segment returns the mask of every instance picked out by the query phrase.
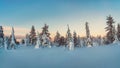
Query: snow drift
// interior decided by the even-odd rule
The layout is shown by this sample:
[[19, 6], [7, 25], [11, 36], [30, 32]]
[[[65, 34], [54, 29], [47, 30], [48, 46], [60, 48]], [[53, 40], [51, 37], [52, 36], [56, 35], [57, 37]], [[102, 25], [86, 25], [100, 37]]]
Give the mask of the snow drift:
[[5, 51], [5, 50], [1, 48], [0, 51], [0, 68], [120, 68], [120, 45], [111, 44], [113, 45], [103, 46], [99, 46], [88, 48], [75, 48], [75, 50], [74, 51], [70, 51], [67, 49], [63, 47], [59, 47], [45, 48], [34, 49], [34, 47], [30, 47], [22, 46], [19, 48], [15, 50], [9, 50]]

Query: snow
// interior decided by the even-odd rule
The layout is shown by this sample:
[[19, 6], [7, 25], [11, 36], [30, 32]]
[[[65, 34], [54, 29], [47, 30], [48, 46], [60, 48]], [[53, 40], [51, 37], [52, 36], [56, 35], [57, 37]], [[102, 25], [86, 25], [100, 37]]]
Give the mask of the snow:
[[4, 49], [7, 50], [7, 38], [5, 38], [4, 45]]
[[68, 46], [69, 48], [69, 50], [74, 50], [74, 43], [73, 42], [69, 42]]
[[111, 45], [102, 46], [98, 46], [89, 48], [85, 47], [79, 48], [75, 48], [73, 51], [69, 51], [67, 48], [63, 47], [54, 47], [50, 48], [46, 47], [42, 48], [41, 47], [38, 49], [34, 49], [34, 47], [27, 46], [22, 45], [18, 48], [15, 50], [4, 50], [4, 48], [1, 48], [0, 51], [0, 68], [120, 68], [120, 45], [111, 44]]
[[38, 32], [37, 39], [35, 47], [37, 50], [40, 46], [40, 41], [39, 34]]

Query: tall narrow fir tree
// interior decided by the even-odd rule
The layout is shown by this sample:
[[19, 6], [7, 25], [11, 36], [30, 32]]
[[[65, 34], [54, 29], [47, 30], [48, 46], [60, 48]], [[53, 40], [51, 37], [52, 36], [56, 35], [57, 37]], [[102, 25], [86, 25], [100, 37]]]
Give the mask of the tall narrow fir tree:
[[36, 43], [36, 34], [34, 26], [32, 26], [31, 31], [29, 37], [30, 35], [30, 44], [35, 45]]
[[3, 46], [4, 42], [4, 35], [2, 26], [0, 26], [0, 46]]
[[92, 45], [92, 41], [90, 36], [90, 32], [88, 22], [85, 23], [86, 27], [85, 26], [86, 30], [86, 45], [89, 47], [93, 46]]
[[107, 18], [107, 22], [106, 22], [108, 26], [105, 28], [107, 33], [106, 38], [107, 38], [107, 42], [108, 44], [113, 43], [113, 42], [115, 38], [114, 37], [114, 33], [113, 28], [114, 30], [113, 24], [115, 23], [113, 19], [113, 16], [112, 18], [110, 14]]

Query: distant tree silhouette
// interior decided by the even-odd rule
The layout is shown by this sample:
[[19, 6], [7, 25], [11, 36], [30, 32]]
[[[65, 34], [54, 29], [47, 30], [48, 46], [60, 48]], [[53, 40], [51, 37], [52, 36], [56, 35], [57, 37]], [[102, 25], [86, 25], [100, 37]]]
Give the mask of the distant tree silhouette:
[[66, 44], [64, 36], [61, 36], [60, 39], [59, 45], [63, 45], [62, 46]]
[[117, 27], [117, 35], [119, 42], [120, 40], [120, 24], [118, 24]]
[[34, 26], [32, 26], [31, 31], [29, 36], [30, 38], [30, 44], [35, 45], [36, 41], [36, 34]]
[[60, 41], [60, 37], [61, 37], [59, 32], [57, 30], [56, 35], [54, 38], [54, 43], [57, 45], [59, 45]]
[[73, 34], [73, 38], [74, 44], [76, 47], [78, 45], [78, 41], [76, 40], [78, 40], [76, 32], [74, 30]]
[[3, 46], [4, 42], [4, 35], [2, 26], [0, 26], [0, 46]]

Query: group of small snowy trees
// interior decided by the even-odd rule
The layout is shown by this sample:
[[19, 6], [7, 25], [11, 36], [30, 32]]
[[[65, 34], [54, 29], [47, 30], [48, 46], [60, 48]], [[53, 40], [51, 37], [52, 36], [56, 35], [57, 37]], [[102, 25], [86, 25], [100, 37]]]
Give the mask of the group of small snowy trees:
[[32, 45], [36, 47], [34, 48], [45, 47], [50, 47], [50, 49], [52, 45], [59, 46], [64, 46], [69, 48], [73, 50], [74, 46], [78, 47], [76, 46], [80, 47], [80, 36], [77, 36], [76, 32], [74, 30], [73, 37], [70, 31], [69, 26], [68, 25], [68, 29], [67, 32], [66, 37], [60, 35], [60, 34], [57, 30], [56, 35], [54, 38], [54, 40], [52, 43], [51, 39], [50, 34], [48, 30], [48, 28], [49, 26], [45, 24], [43, 28], [42, 27], [42, 31], [40, 34], [38, 31], [36, 36], [36, 32], [34, 26], [32, 26], [32, 30], [31, 28], [30, 34], [26, 34], [26, 36], [24, 40], [25, 41], [21, 41], [25, 43], [23, 44], [27, 46], [30, 45]]
[[6, 49], [4, 50], [10, 49], [14, 49], [18, 46], [16, 46], [16, 41], [14, 33], [14, 28], [12, 26], [12, 31], [10, 37], [8, 37], [4, 36], [3, 29], [1, 25], [0, 28], [0, 47], [4, 47]]
[[106, 22], [108, 26], [105, 28], [107, 32], [106, 39], [106, 44], [117, 43], [120, 41], [120, 24], [118, 24], [117, 29], [117, 31], [114, 24], [115, 23], [113, 17], [112, 18], [110, 14], [107, 18], [107, 22]]
[[36, 32], [34, 26], [32, 26], [30, 34], [26, 34], [26, 36], [24, 40], [24, 44], [27, 45], [32, 45], [36, 47], [34, 48], [39, 48], [40, 46], [43, 47], [48, 47], [46, 46], [51, 47], [51, 41], [50, 34], [48, 30], [48, 28], [49, 26], [45, 24], [43, 28], [42, 27], [42, 32], [40, 34], [38, 31], [36, 36]]
[[[59, 31], [57, 31], [55, 37], [54, 36], [54, 41], [51, 40], [50, 34], [48, 29], [49, 27], [46, 23], [42, 29], [42, 32], [41, 33], [37, 32], [36, 34], [35, 28], [33, 25], [29, 34], [26, 34], [25, 38], [22, 40], [22, 44], [24, 44], [26, 46], [34, 46], [36, 48], [43, 47], [47, 47], [51, 48], [52, 45], [53, 47], [53, 45], [58, 47], [60, 46], [64, 46], [71, 50], [73, 50], [75, 46], [76, 47], [83, 47], [83, 46], [87, 47], [91, 47], [99, 45], [104, 45], [113, 43], [117, 43], [120, 42], [120, 24], [117, 25], [117, 30], [115, 27], [114, 23], [115, 23], [112, 17], [110, 16], [108, 16], [107, 19], [107, 27], [105, 28], [107, 33], [105, 37], [98, 36], [96, 37], [91, 36], [88, 22], [85, 23], [86, 35], [86, 37], [83, 37], [83, 38], [78, 35], [77, 34], [74, 30], [73, 34], [71, 33], [69, 25], [67, 25], [67, 29], [68, 27], [66, 34], [66, 36], [65, 37], [60, 35]], [[10, 37], [4, 36], [3, 29], [1, 25], [0, 27], [0, 47], [4, 47], [6, 49], [16, 49], [17, 46], [16, 42], [17, 43], [14, 33], [14, 29], [12, 26], [12, 31]]]
[[[75, 46], [76, 47], [82, 47], [83, 45], [82, 40], [78, 34], [77, 36], [77, 34], [74, 30], [73, 35], [70, 30], [69, 25], [67, 25], [68, 27], [67, 34], [66, 32], [66, 37], [60, 35], [60, 34], [57, 30], [56, 35], [54, 39], [54, 44], [58, 46], [64, 46], [69, 48], [67, 49], [73, 50]], [[90, 36], [85, 39], [85, 44], [91, 43], [90, 38], [89, 40], [87, 39], [91, 37]], [[89, 30], [88, 23], [86, 28], [87, 28], [87, 31], [85, 32], [90, 32], [88, 30]], [[89, 33], [86, 34], [89, 35], [87, 34], [91, 35]], [[86, 44], [86, 46], [87, 46], [87, 45]]]
[[42, 32], [40, 33], [38, 32], [36, 36], [36, 34], [34, 26], [33, 25], [30, 33], [31, 34], [27, 34], [25, 39], [24, 40], [24, 44], [27, 45], [33, 45], [36, 47], [34, 48], [39, 48], [40, 46], [43, 47], [51, 47], [51, 45], [59, 46], [63, 46], [67, 47], [71, 50], [73, 50], [75, 46], [76, 47], [80, 47], [85, 46], [90, 47], [98, 45], [102, 45], [109, 44], [114, 42], [114, 43], [118, 41], [119, 40], [120, 42], [120, 24], [118, 24], [117, 29], [116, 31], [115, 26], [116, 25], [112, 25], [115, 23], [112, 17], [110, 16], [107, 17], [107, 22], [106, 22], [108, 26], [105, 28], [107, 32], [107, 35], [104, 37], [99, 36], [97, 37], [93, 37], [90, 35], [90, 31], [89, 27], [88, 22], [85, 23], [86, 35], [86, 37], [82, 38], [80, 38], [80, 37], [74, 30], [73, 35], [70, 30], [69, 25], [67, 25], [68, 27], [67, 34], [66, 32], [66, 37], [60, 35], [59, 31], [57, 31], [55, 36], [54, 39], [53, 43], [51, 40], [50, 34], [48, 30], [48, 28], [49, 26], [45, 24], [43, 28], [42, 27]]

